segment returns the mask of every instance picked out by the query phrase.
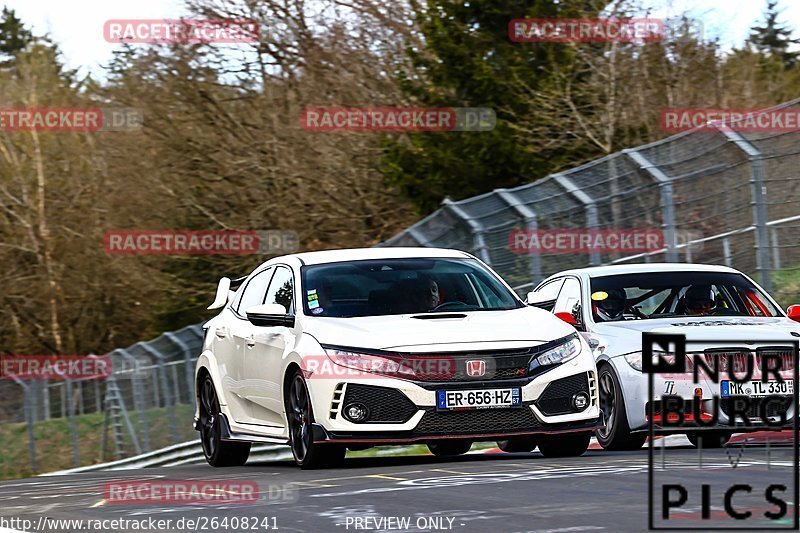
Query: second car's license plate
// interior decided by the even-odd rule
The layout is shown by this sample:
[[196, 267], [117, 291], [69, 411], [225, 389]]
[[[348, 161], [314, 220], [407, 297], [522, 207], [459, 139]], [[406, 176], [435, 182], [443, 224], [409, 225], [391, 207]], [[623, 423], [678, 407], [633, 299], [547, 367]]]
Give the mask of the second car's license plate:
[[738, 396], [763, 397], [772, 395], [783, 396], [793, 395], [794, 391], [794, 384], [793, 380], [786, 380], [782, 381], [772, 380], [764, 382], [758, 381], [750, 381], [742, 383], [736, 383], [732, 381], [724, 380], [720, 382], [721, 393], [721, 397]]
[[442, 410], [474, 409], [508, 407], [515, 407], [521, 405], [521, 390], [518, 386], [513, 388], [495, 389], [461, 390], [442, 390], [436, 391], [437, 397], [437, 409]]

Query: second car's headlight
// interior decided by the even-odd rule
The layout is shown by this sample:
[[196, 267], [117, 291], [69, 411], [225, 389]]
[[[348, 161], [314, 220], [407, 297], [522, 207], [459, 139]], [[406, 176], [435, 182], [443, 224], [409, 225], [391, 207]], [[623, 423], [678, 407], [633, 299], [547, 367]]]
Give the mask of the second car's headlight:
[[625, 361], [634, 369], [638, 371], [642, 371], [642, 352], [634, 352], [629, 354], [624, 355]]
[[580, 340], [576, 335], [565, 342], [538, 355], [535, 359], [540, 366], [551, 365], [565, 362], [575, 357], [581, 352], [582, 346]]
[[[642, 371], [642, 351], [627, 354], [623, 356], [627, 363], [634, 369], [638, 371]], [[663, 357], [668, 359], [670, 356], [665, 352], [658, 352], [654, 351], [653, 354], [654, 359], [657, 357]]]

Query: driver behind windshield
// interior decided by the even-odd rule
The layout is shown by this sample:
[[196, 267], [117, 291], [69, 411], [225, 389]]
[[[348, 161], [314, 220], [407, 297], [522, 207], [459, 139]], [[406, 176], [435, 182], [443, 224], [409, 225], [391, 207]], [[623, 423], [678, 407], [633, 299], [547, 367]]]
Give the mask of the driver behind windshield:
[[609, 290], [595, 292], [592, 296], [595, 314], [600, 321], [610, 321], [622, 319], [627, 300], [627, 295], [624, 289], [607, 289]]
[[421, 310], [426, 311], [434, 310], [439, 304], [439, 291], [438, 284], [432, 279], [421, 280], [420, 286], [416, 295], [420, 306]]
[[686, 314], [691, 315], [703, 315], [713, 313], [717, 308], [717, 301], [716, 296], [711, 286], [707, 285], [694, 285], [687, 289], [684, 299], [684, 305], [686, 310]]
[[394, 312], [403, 314], [410, 313], [418, 313], [430, 311], [439, 305], [439, 291], [438, 284], [430, 278], [424, 277], [413, 279], [405, 279], [396, 284], [392, 291], [399, 300], [395, 303]]

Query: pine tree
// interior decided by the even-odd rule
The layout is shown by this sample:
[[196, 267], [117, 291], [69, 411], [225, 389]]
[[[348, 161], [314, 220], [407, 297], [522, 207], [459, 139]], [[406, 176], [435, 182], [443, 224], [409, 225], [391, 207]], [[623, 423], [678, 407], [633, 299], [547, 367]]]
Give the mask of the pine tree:
[[559, 0], [426, 0], [421, 4], [414, 1], [417, 23], [422, 32], [423, 49], [409, 50], [415, 72], [401, 74], [402, 89], [414, 106], [441, 107], [491, 107], [498, 117], [494, 130], [486, 132], [414, 132], [401, 139], [388, 139], [381, 170], [424, 214], [436, 209], [444, 197], [464, 198], [502, 187], [514, 186], [544, 176], [559, 163], [559, 154], [541, 152], [534, 155], [519, 148], [526, 142], [523, 134], [510, 126], [515, 117], [536, 113], [520, 90], [520, 79], [531, 90], [546, 83], [552, 71], [551, 65], [567, 63], [574, 54], [572, 48], [561, 43], [514, 43], [507, 34], [510, 20], [520, 18], [566, 18], [597, 17], [607, 1]]
[[2, 15], [0, 19], [0, 51], [6, 62], [18, 52], [24, 50], [34, 39], [31, 31], [26, 28], [22, 22], [16, 15], [14, 10], [4, 7], [2, 11]]
[[778, 18], [782, 12], [777, 9], [777, 0], [768, 0], [764, 16], [765, 21], [763, 26], [753, 26], [747, 42], [763, 55], [780, 59], [786, 68], [790, 69], [797, 65], [800, 57], [800, 51], [789, 51], [790, 46], [800, 43], [800, 39], [792, 38], [792, 29], [786, 25], [778, 22]]

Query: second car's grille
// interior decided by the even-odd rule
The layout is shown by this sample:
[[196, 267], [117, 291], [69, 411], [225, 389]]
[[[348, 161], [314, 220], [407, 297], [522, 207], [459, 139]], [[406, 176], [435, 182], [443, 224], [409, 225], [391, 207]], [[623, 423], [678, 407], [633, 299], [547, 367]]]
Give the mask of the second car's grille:
[[[735, 373], [739, 374], [747, 371], [748, 365], [753, 366], [760, 371], [762, 367], [763, 357], [767, 355], [781, 359], [781, 371], [788, 371], [794, 370], [796, 356], [794, 348], [790, 347], [764, 347], [758, 349], [754, 352], [746, 348], [742, 349], [709, 349], [705, 351], [704, 359], [712, 369], [716, 358], [720, 359], [718, 370], [721, 372], [728, 372], [731, 364]], [[749, 362], [748, 359], [752, 360], [755, 356], [755, 360]], [[773, 362], [770, 367], [774, 366]]]
[[349, 384], [346, 389], [343, 405], [345, 409], [349, 403], [359, 403], [367, 407], [368, 416], [362, 423], [403, 423], [409, 420], [416, 412], [417, 408], [405, 394], [393, 388], [356, 384]]
[[[749, 407], [746, 411], [746, 415], [753, 423], [758, 424], [761, 422], [761, 406], [763, 402], [767, 402], [766, 407], [766, 415], [769, 417], [778, 417], [787, 412], [791, 406], [793, 401], [792, 396], [777, 398], [773, 397], [759, 398], [750, 398], [750, 403]], [[727, 417], [732, 411], [732, 407], [726, 399], [720, 400], [720, 409]], [[741, 423], [741, 418], [737, 416], [736, 423]]]
[[456, 411], [440, 411], [428, 410], [414, 430], [414, 433], [430, 435], [446, 434], [451, 435], [489, 433], [500, 433], [512, 430], [536, 429], [542, 425], [527, 405], [521, 408], [491, 409]]
[[572, 399], [575, 394], [582, 392], [589, 394], [589, 387], [586, 373], [583, 373], [556, 380], [548, 384], [540, 398], [536, 402], [537, 407], [546, 415], [550, 416], [570, 413], [574, 412], [572, 405]]

